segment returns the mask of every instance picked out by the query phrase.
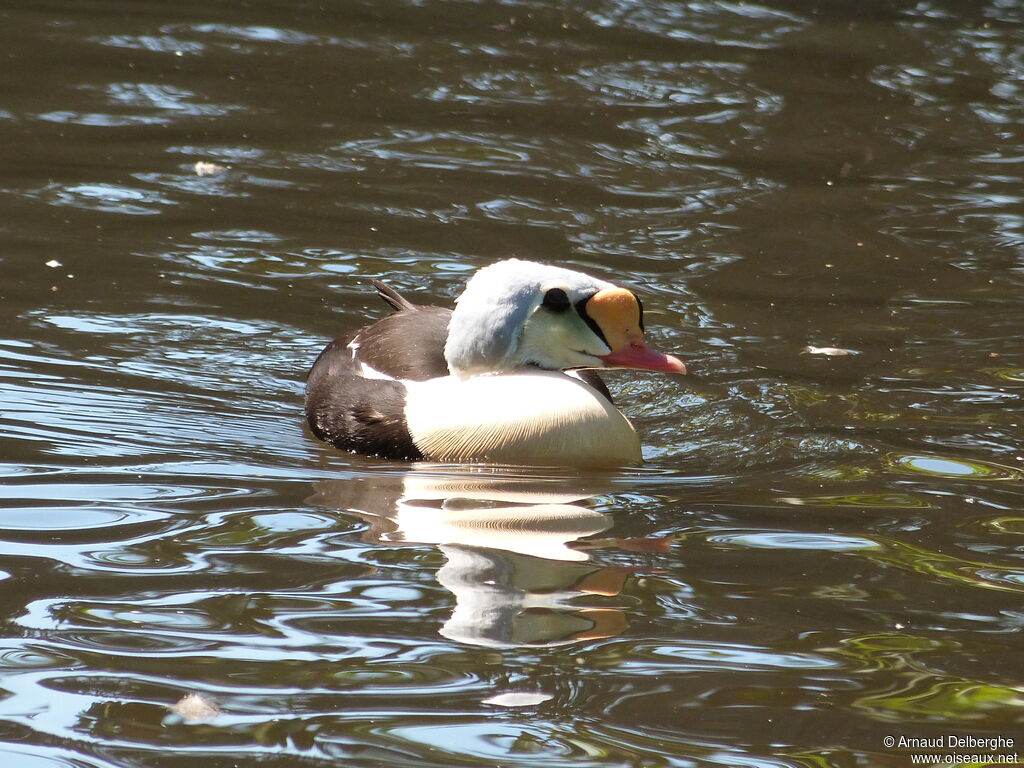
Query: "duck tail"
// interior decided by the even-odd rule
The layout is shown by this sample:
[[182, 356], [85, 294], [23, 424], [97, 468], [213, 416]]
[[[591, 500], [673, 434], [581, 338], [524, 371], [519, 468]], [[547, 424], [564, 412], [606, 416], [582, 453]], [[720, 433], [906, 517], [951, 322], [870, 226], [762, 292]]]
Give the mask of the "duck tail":
[[392, 308], [396, 312], [415, 311], [421, 308], [418, 305], [414, 304], [406, 299], [396, 290], [379, 280], [372, 280], [371, 282], [381, 299]]

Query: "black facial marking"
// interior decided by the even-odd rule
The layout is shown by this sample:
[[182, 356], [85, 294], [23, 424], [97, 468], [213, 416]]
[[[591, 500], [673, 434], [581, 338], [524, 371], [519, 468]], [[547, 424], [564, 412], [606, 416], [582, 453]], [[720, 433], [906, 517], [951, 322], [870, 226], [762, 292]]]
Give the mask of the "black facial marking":
[[542, 306], [549, 310], [557, 313], [561, 313], [568, 309], [570, 305], [570, 301], [565, 291], [560, 288], [551, 288], [545, 294], [542, 302]]
[[634, 292], [633, 295], [636, 300], [638, 306], [639, 314], [639, 325], [641, 332], [645, 332], [644, 315], [644, 311], [642, 302], [639, 296]]
[[601, 328], [589, 315], [586, 311], [586, 304], [592, 296], [588, 296], [576, 302], [575, 307], [579, 315], [586, 323], [596, 336], [610, 348], [610, 347]]

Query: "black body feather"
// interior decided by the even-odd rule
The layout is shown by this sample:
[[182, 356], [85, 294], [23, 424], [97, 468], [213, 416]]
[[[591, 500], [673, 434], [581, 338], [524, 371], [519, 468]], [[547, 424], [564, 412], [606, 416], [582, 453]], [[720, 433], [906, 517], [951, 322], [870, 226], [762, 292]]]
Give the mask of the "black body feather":
[[413, 460], [423, 458], [412, 440], [405, 422], [405, 387], [401, 382], [383, 379], [369, 379], [362, 376], [360, 362], [354, 358], [348, 345], [359, 332], [350, 332], [327, 345], [315, 362], [308, 377], [306, 389], [306, 413], [308, 422], [315, 436], [345, 450], [375, 455], [385, 458]]

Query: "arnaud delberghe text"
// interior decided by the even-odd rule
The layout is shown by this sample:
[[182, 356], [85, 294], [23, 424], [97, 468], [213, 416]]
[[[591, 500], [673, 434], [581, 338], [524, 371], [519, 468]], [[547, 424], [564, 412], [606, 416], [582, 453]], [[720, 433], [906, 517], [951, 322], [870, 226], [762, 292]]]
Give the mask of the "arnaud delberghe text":
[[899, 748], [926, 749], [931, 748], [945, 749], [968, 748], [979, 748], [991, 750], [1013, 749], [1015, 739], [1001, 735], [988, 737], [978, 737], [970, 735], [945, 734], [930, 738], [900, 736], [896, 745]]

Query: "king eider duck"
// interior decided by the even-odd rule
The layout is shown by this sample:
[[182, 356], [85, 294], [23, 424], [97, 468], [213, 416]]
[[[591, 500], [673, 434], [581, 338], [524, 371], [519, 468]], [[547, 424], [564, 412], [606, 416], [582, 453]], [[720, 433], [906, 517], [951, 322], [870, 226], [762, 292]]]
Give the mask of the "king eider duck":
[[642, 304], [632, 291], [572, 270], [510, 258], [482, 268], [471, 277], [453, 309], [415, 305], [378, 280], [373, 285], [394, 313], [368, 326], [341, 335], [322, 351], [309, 373], [306, 390], [306, 415], [314, 435], [348, 451], [402, 460], [479, 461], [507, 464], [582, 466], [638, 465], [642, 460], [639, 437], [630, 421], [614, 406], [609, 391], [594, 369], [624, 368], [685, 374], [684, 362], [645, 345]]

